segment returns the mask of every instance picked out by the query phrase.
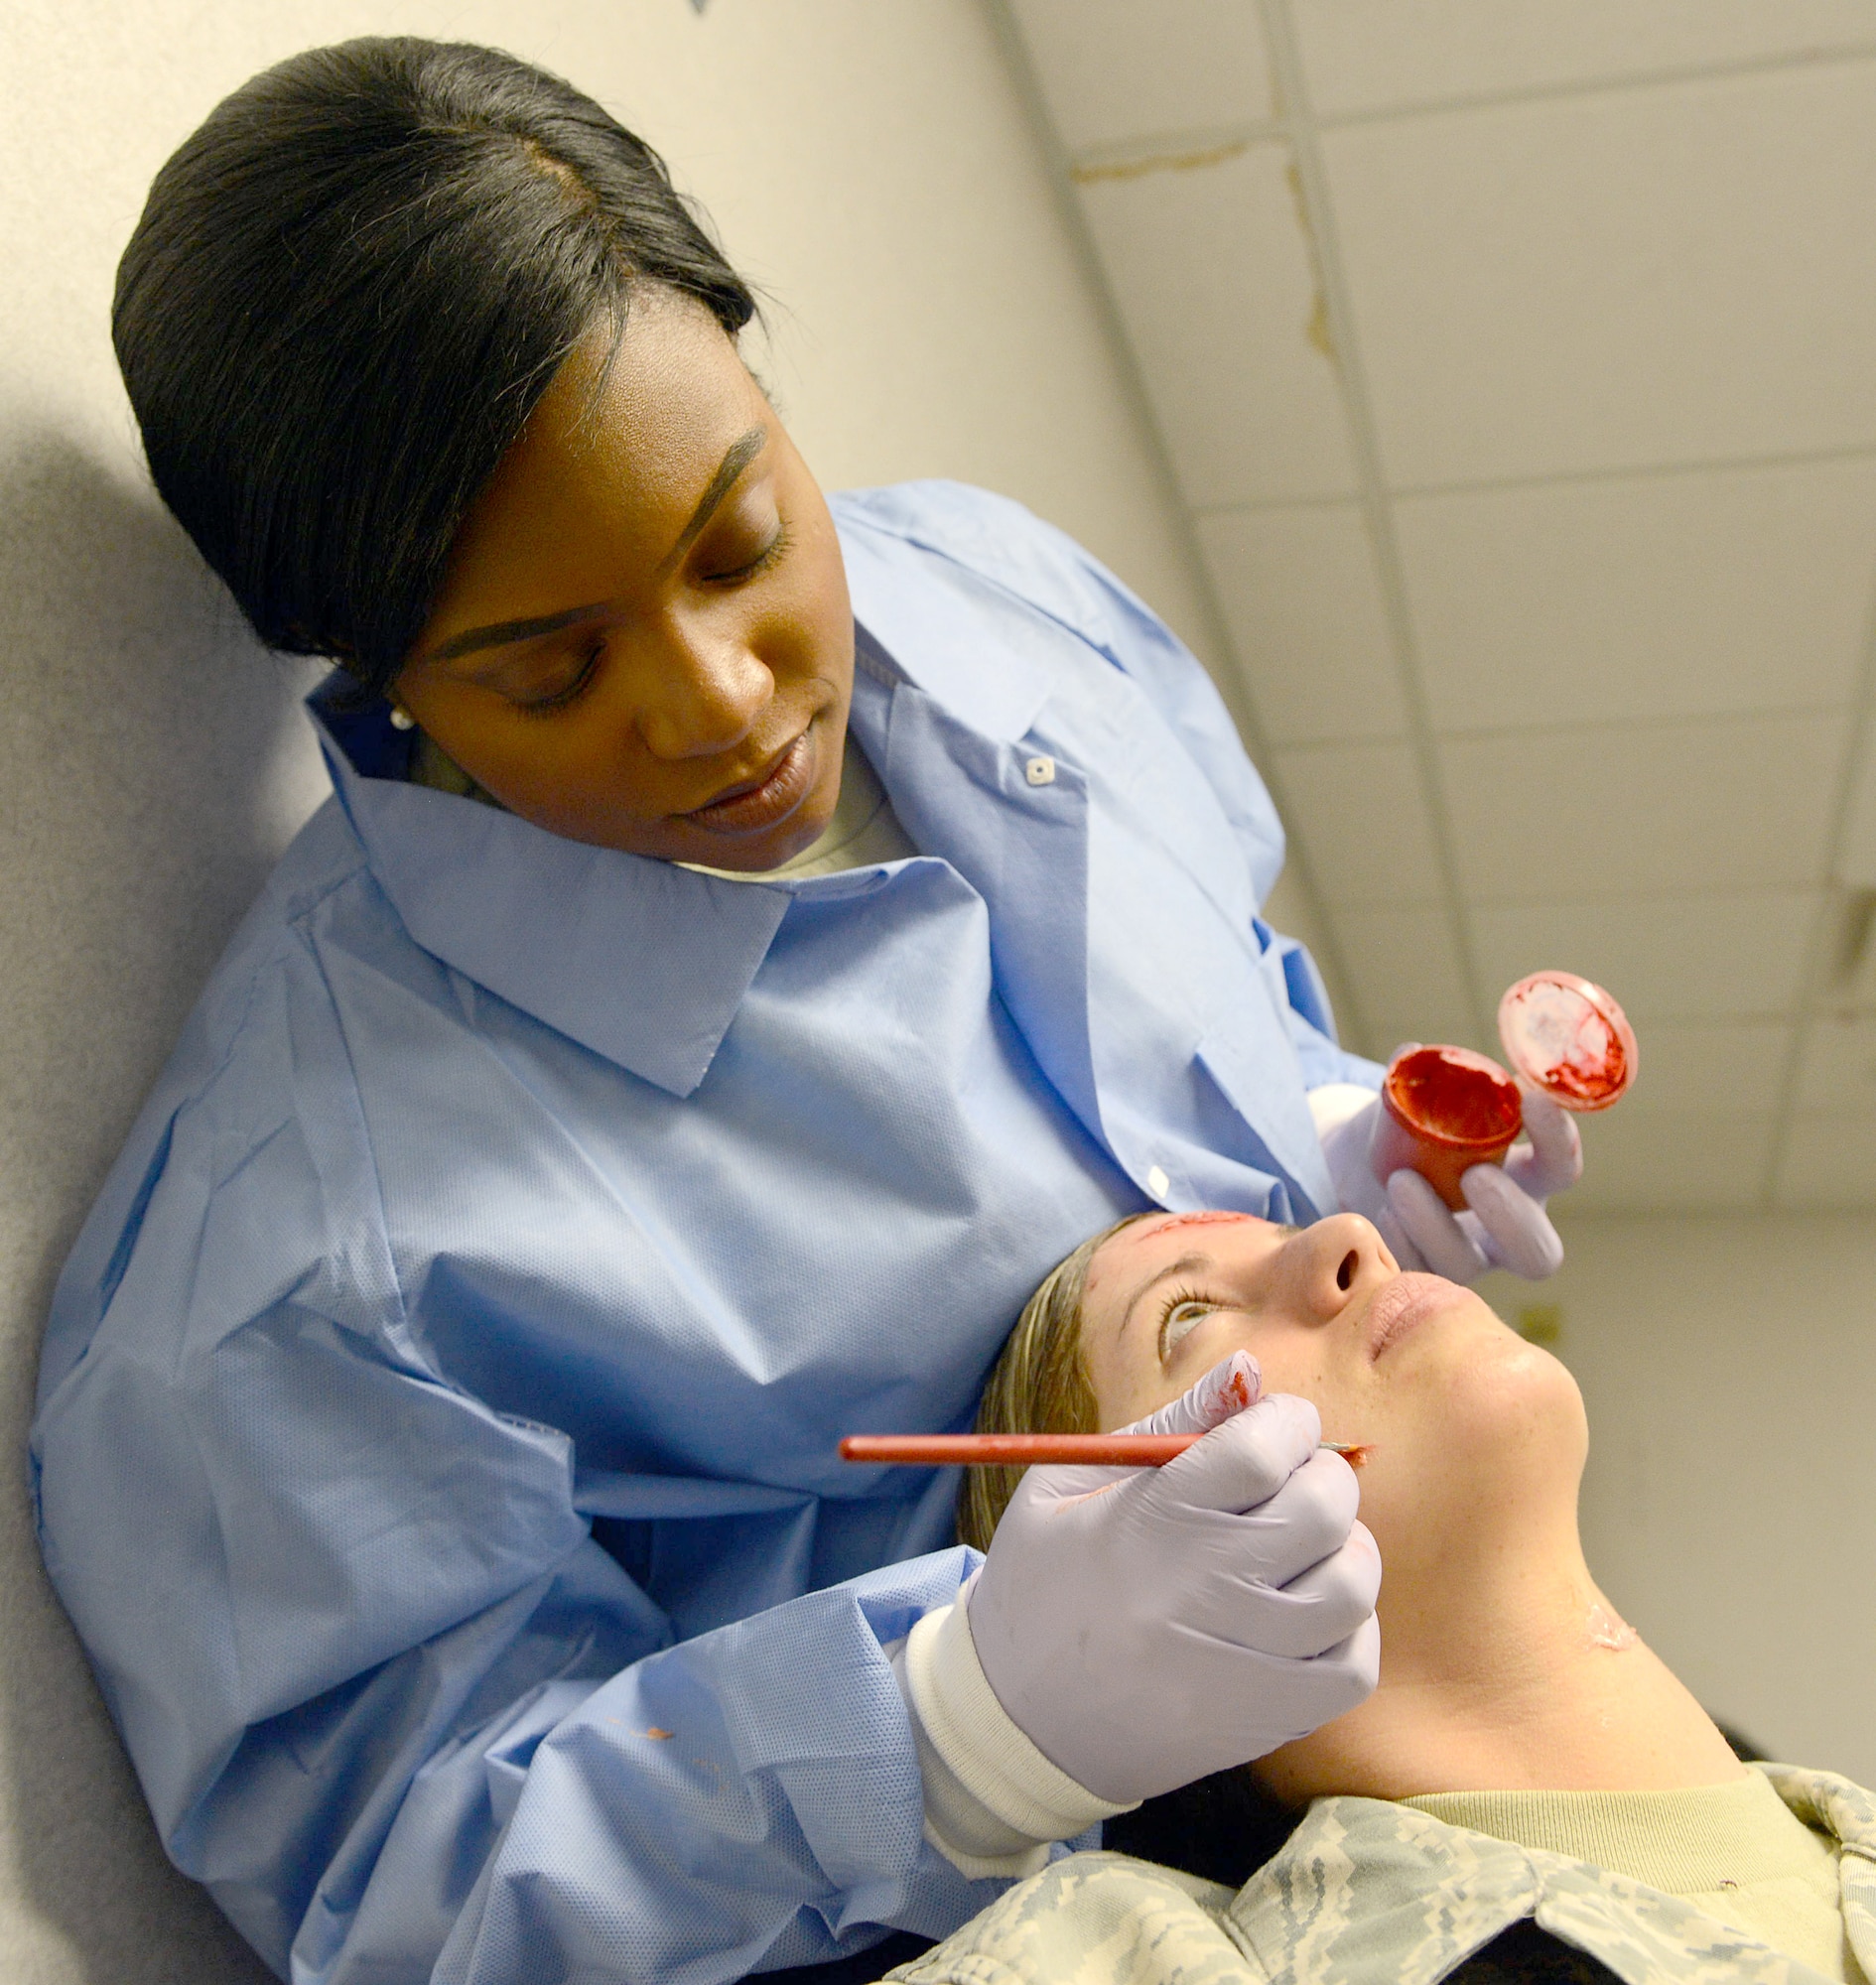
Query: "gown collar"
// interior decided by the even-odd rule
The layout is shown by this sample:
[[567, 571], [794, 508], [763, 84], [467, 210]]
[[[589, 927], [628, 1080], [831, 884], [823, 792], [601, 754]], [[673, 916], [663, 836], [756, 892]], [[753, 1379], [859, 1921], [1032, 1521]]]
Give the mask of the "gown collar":
[[[689, 1096], [701, 1082], [798, 891], [835, 892], [846, 877], [726, 879], [656, 860], [572, 842], [487, 805], [408, 783], [411, 734], [394, 729], [382, 701], [358, 713], [344, 709], [344, 678], [335, 674], [307, 698], [339, 805], [361, 844], [373, 876], [417, 944], [473, 982], [672, 1095]], [[864, 663], [876, 679], [912, 681], [972, 729], [1003, 740], [1025, 732], [1046, 692], [1038, 665], [989, 642], [951, 588], [912, 586], [897, 535], [864, 526], [842, 532]]]
[[412, 938], [425, 950], [492, 992], [674, 1096], [689, 1096], [701, 1082], [789, 905], [786, 889], [723, 880], [650, 859], [576, 843], [483, 803], [405, 782], [408, 736], [392, 729], [382, 703], [360, 714], [338, 710], [330, 683], [308, 699], [339, 805], [362, 846], [371, 871]]

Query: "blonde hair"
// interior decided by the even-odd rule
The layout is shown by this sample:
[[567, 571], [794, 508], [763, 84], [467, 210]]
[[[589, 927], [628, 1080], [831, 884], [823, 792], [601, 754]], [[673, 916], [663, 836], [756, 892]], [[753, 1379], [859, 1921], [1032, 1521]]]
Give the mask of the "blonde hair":
[[[1106, 1241], [1145, 1215], [1136, 1212], [1087, 1240], [1053, 1268], [1028, 1299], [987, 1383], [976, 1421], [977, 1431], [989, 1433], [1099, 1432], [1098, 1404], [1081, 1346], [1082, 1311], [1091, 1259]], [[962, 1541], [984, 1551], [1025, 1471], [1019, 1466], [995, 1464], [968, 1468], [959, 1501], [958, 1533]]]

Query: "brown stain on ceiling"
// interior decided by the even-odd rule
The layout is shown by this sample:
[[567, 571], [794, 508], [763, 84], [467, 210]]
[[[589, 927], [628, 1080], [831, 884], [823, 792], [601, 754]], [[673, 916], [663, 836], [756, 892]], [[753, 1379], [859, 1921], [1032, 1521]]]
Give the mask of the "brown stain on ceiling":
[[1072, 167], [1070, 177], [1076, 184], [1087, 185], [1105, 182], [1129, 181], [1160, 173], [1197, 170], [1221, 164], [1243, 155], [1250, 149], [1250, 140], [1238, 140], [1197, 150], [1149, 155], [1114, 163], [1089, 163]]

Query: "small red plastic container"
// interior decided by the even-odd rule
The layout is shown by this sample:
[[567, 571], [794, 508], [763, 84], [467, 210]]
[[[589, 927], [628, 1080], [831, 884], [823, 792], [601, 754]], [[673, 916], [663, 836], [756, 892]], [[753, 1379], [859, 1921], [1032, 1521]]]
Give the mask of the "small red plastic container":
[[1505, 1070], [1486, 1056], [1454, 1046], [1419, 1046], [1402, 1050], [1389, 1066], [1382, 1089], [1383, 1110], [1377, 1118], [1371, 1154], [1375, 1172], [1383, 1181], [1398, 1169], [1411, 1168], [1427, 1179], [1448, 1206], [1459, 1211], [1466, 1205], [1459, 1183], [1466, 1170], [1479, 1163], [1502, 1163], [1522, 1125], [1522, 1101], [1517, 1084]]
[[1500, 1038], [1519, 1080], [1486, 1056], [1453, 1046], [1411, 1046], [1398, 1053], [1386, 1072], [1371, 1147], [1371, 1163], [1380, 1181], [1405, 1168], [1419, 1172], [1455, 1212], [1466, 1206], [1459, 1181], [1474, 1163], [1501, 1163], [1522, 1126], [1523, 1105], [1519, 1081], [1545, 1094], [1565, 1110], [1579, 1115], [1610, 1108], [1632, 1084], [1640, 1062], [1635, 1035], [1618, 1002], [1603, 989], [1573, 974], [1541, 971], [1519, 982], [1504, 993], [1498, 1013]]

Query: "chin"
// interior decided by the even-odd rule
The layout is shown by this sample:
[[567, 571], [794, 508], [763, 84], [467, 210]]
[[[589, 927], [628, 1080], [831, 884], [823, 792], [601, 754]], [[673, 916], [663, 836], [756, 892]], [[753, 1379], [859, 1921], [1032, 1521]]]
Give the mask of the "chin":
[[723, 866], [745, 865], [752, 871], [766, 872], [804, 853], [825, 833], [833, 818], [836, 795], [830, 795], [825, 805], [820, 804], [820, 795], [813, 793], [796, 814], [776, 830], [776, 839], [764, 849], [758, 860], [752, 853], [744, 865], [726, 861], [715, 864]]
[[1587, 1452], [1587, 1418], [1574, 1376], [1552, 1355], [1519, 1337], [1488, 1311], [1477, 1319], [1468, 1310], [1454, 1312], [1443, 1328], [1424, 1327], [1404, 1357], [1387, 1404], [1386, 1421], [1372, 1429], [1378, 1451], [1370, 1466], [1374, 1501], [1384, 1507], [1403, 1497], [1422, 1518], [1435, 1505], [1461, 1518], [1478, 1496], [1499, 1502], [1520, 1485], [1544, 1497], [1553, 1491], [1573, 1498]]
[[1503, 1341], [1484, 1348], [1469, 1364], [1450, 1370], [1443, 1390], [1442, 1444], [1454, 1463], [1470, 1463], [1502, 1487], [1518, 1477], [1568, 1482], [1572, 1494], [1587, 1454], [1587, 1418], [1581, 1394], [1572, 1374], [1551, 1354], [1505, 1331]]

